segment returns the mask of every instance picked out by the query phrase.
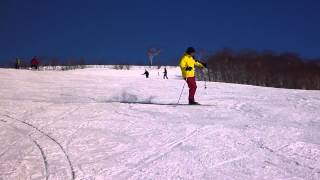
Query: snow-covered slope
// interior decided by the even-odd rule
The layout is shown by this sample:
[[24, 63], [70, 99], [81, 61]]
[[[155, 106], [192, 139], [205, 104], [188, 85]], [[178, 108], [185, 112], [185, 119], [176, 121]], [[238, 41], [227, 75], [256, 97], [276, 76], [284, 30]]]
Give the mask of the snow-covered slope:
[[[220, 83], [209, 83], [208, 88], [204, 90], [204, 82], [198, 82], [197, 101], [211, 106], [181, 106], [146, 104], [150, 103], [165, 104], [176, 103], [184, 83], [177, 68], [169, 68], [169, 80], [161, 80], [162, 70], [151, 69], [151, 79], [145, 79], [142, 75], [144, 68], [135, 67], [130, 70], [116, 70], [97, 68], [62, 72], [56, 71], [33, 71], [0, 69], [0, 179], [147, 179], [274, 179], [320, 179], [320, 91], [289, 90]], [[185, 88], [181, 103], [187, 103], [187, 90]], [[135, 104], [119, 103], [119, 102], [140, 102]]]

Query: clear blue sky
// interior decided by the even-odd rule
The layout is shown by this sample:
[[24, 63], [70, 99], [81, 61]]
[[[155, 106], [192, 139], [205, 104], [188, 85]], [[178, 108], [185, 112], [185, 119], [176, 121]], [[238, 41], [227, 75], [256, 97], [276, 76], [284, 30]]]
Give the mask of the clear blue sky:
[[320, 57], [320, 0], [223, 0], [219, 1], [211, 0], [184, 0], [178, 1], [168, 0], [40, 0], [0, 0], [0, 64], [9, 59], [13, 59], [17, 56], [28, 58], [35, 56], [82, 57], [90, 59], [101, 59], [126, 60], [128, 63], [146, 59], [146, 49], [151, 46], [163, 48], [163, 54], [157, 59], [174, 59], [180, 56], [188, 46], [215, 51], [225, 47], [232, 48], [236, 50], [248, 48], [259, 50], [268, 49], [280, 52], [285, 51], [294, 51], [305, 57]]

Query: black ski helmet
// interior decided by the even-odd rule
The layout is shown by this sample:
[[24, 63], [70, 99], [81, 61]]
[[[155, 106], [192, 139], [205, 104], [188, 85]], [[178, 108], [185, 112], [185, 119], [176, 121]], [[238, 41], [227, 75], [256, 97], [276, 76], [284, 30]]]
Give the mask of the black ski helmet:
[[195, 53], [197, 51], [192, 47], [188, 47], [186, 51], [187, 54]]

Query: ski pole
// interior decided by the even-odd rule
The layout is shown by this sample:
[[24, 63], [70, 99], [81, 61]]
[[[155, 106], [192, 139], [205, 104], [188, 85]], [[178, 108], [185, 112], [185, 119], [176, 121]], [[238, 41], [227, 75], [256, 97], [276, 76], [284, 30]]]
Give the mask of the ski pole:
[[205, 89], [207, 89], [207, 79], [205, 77]]
[[[207, 69], [207, 79], [208, 77], [207, 81], [210, 82], [210, 76], [209, 69]], [[207, 87], [207, 86], [206, 85], [206, 87]]]
[[206, 73], [209, 77], [208, 73], [205, 72], [209, 72], [207, 71], [209, 70], [205, 69], [202, 71], [204, 75], [205, 85], [205, 89], [207, 89], [207, 80], [208, 80], [206, 76], [205, 78]]
[[183, 91], [186, 84], [186, 81], [185, 81], [181, 92], [178, 100], [177, 104], [179, 104]]

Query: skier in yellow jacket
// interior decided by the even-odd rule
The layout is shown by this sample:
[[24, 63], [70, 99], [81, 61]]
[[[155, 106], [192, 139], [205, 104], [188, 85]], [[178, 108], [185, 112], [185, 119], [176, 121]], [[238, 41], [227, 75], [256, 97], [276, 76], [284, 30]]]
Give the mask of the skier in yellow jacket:
[[193, 47], [189, 47], [181, 59], [179, 64], [181, 69], [183, 78], [185, 79], [188, 85], [189, 89], [189, 104], [192, 105], [198, 105], [199, 103], [195, 101], [195, 98], [194, 98], [196, 91], [197, 87], [195, 77], [195, 69], [194, 71], [195, 66], [202, 68], [206, 68], [206, 63], [202, 63], [194, 59], [194, 56], [196, 52], [194, 48]]

